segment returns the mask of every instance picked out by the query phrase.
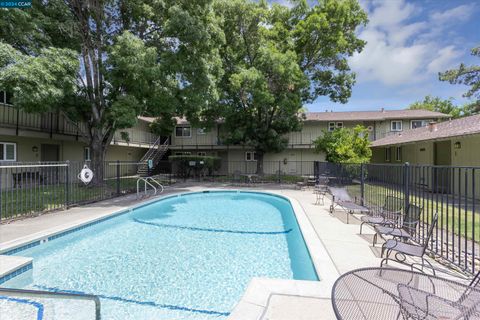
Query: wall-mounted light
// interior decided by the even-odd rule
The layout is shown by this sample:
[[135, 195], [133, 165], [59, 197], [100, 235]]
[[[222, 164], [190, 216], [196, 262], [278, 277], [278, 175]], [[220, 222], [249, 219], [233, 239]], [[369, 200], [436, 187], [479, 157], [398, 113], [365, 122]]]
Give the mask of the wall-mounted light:
[[284, 158], [283, 163], [286, 165], [288, 161], [287, 158]]
[[457, 149], [461, 149], [461, 142], [458, 141], [454, 143], [454, 148]]
[[32, 149], [32, 150], [34, 153], [38, 152], [38, 147], [37, 146], [33, 146]]

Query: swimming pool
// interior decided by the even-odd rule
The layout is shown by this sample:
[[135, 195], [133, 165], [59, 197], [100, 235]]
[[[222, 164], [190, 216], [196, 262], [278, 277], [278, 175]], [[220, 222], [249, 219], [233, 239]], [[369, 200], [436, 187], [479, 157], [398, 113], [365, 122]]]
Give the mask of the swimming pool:
[[184, 194], [163, 199], [38, 246], [21, 251], [14, 255], [33, 257], [33, 269], [31, 276], [21, 275], [3, 284], [4, 287], [25, 288], [52, 291], [80, 292], [98, 295], [102, 303], [102, 317], [108, 319], [225, 319], [242, 295], [252, 277], [261, 277], [306, 280], [318, 280], [316, 273], [289, 201], [283, 197], [253, 192], [209, 192]]

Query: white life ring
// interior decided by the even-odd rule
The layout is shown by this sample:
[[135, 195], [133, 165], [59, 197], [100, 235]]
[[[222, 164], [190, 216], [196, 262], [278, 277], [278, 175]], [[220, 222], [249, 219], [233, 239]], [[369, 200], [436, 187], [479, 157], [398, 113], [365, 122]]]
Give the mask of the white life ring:
[[89, 167], [85, 164], [83, 168], [78, 175], [78, 178], [83, 182], [86, 184], [90, 183], [93, 178], [94, 175], [92, 170], [88, 168]]

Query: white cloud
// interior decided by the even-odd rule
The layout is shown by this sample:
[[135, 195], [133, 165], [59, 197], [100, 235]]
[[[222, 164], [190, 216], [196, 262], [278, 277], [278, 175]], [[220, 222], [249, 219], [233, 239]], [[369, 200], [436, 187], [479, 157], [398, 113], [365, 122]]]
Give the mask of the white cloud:
[[474, 5], [462, 5], [442, 12], [426, 13], [420, 16], [423, 9], [414, 4], [401, 0], [381, 1], [375, 0], [370, 2], [365, 2], [361, 5], [368, 11], [370, 23], [360, 32], [359, 37], [367, 41], [367, 45], [361, 53], [353, 56], [350, 61], [353, 70], [357, 72], [359, 82], [378, 81], [388, 86], [416, 84], [427, 79], [438, 72], [447, 69], [464, 53], [449, 42], [444, 35], [449, 24], [445, 21], [466, 21], [471, 15], [474, 9]]
[[439, 50], [436, 57], [428, 64], [427, 69], [429, 73], [437, 73], [441, 71], [445, 71], [447, 69], [452, 67], [456, 59], [462, 55], [462, 51], [458, 50], [452, 45], [450, 45]]
[[461, 5], [457, 7], [447, 10], [443, 12], [435, 12], [430, 15], [431, 21], [438, 24], [449, 23], [456, 23], [468, 20], [473, 13], [475, 8], [475, 4], [469, 4]]
[[372, 3], [375, 9], [369, 16], [370, 23], [369, 23], [371, 27], [390, 27], [395, 26], [399, 24], [405, 20], [414, 13], [417, 9], [413, 4], [407, 3], [403, 1], [375, 1]]

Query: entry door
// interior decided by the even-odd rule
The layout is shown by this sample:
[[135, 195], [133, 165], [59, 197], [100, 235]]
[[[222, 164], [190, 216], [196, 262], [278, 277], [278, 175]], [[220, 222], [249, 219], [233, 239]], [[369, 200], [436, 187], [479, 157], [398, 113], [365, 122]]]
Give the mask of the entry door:
[[[53, 144], [41, 144], [41, 161], [59, 161], [59, 145]], [[42, 167], [41, 170], [44, 183], [49, 184], [57, 184], [59, 177], [59, 172], [58, 167]]]
[[433, 184], [432, 188], [434, 192], [443, 193], [450, 193], [451, 189], [451, 174], [452, 176], [451, 168], [445, 166], [451, 166], [451, 141], [442, 141], [434, 143], [434, 166], [442, 166], [444, 167], [435, 167], [433, 174]]
[[53, 144], [42, 144], [41, 147], [41, 161], [59, 161], [59, 145]]
[[290, 153], [288, 159], [288, 173], [293, 174], [297, 173], [297, 159], [296, 154], [292, 153]]

